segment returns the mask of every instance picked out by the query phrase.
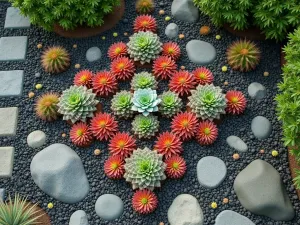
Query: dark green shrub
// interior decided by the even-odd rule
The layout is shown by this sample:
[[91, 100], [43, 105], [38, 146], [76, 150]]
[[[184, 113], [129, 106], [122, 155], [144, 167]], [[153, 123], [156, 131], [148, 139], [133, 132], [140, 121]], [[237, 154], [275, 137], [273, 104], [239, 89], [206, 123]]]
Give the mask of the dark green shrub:
[[265, 34], [268, 39], [272, 39], [281, 40], [285, 38], [288, 31], [296, 26], [300, 25], [300, 20], [299, 16], [300, 12], [300, 0], [225, 0], [227, 1], [219, 0], [194, 0], [195, 5], [199, 7], [201, 11], [209, 16], [214, 24], [219, 25], [226, 23], [230, 24], [235, 29], [242, 30], [252, 25], [257, 25]]
[[19, 8], [22, 14], [29, 17], [32, 24], [38, 25], [43, 27], [48, 30], [52, 30], [54, 24], [58, 24], [67, 30], [72, 29], [79, 25], [86, 25], [90, 27], [98, 26], [103, 24], [103, 17], [108, 13], [112, 12], [113, 8], [120, 3], [120, 0], [9, 0], [13, 6]]

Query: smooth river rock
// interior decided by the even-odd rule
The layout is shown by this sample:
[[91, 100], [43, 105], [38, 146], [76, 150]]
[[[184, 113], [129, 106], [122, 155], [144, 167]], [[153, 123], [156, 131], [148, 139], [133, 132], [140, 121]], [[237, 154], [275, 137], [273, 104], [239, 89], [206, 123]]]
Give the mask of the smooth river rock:
[[124, 206], [123, 201], [118, 196], [111, 194], [103, 194], [105, 195], [101, 195], [97, 200], [95, 206], [95, 210], [98, 216], [102, 218], [104, 220], [110, 221], [114, 220], [118, 218], [123, 214]]
[[171, 23], [166, 27], [165, 32], [165, 34], [168, 38], [172, 39], [177, 37], [179, 32], [179, 28], [175, 23]]
[[248, 93], [251, 98], [258, 100], [263, 100], [261, 99], [265, 98], [267, 92], [265, 87], [261, 84], [257, 82], [255, 82], [251, 83], [248, 87]]
[[258, 116], [254, 118], [251, 123], [251, 129], [254, 135], [257, 139], [261, 140], [265, 139], [269, 137], [272, 131], [272, 125], [270, 121], [266, 118], [262, 116]]
[[174, 17], [179, 20], [187, 22], [195, 22], [198, 20], [199, 16], [199, 9], [194, 5], [193, 0], [174, 0], [171, 7], [171, 12]]
[[248, 150], [248, 146], [247, 145], [243, 140], [236, 136], [231, 136], [227, 137], [226, 141], [229, 146], [234, 149], [240, 152], [246, 152]]
[[56, 143], [49, 146], [44, 149], [36, 154], [33, 158], [30, 167], [32, 177], [37, 186], [43, 191], [47, 194], [59, 201], [70, 204], [79, 202], [85, 198], [89, 191], [89, 185], [83, 165], [79, 156], [69, 147], [63, 144]]
[[70, 218], [69, 225], [89, 225], [87, 215], [84, 210], [78, 210], [76, 211], [72, 214]]
[[192, 40], [188, 42], [186, 46], [186, 50], [190, 61], [196, 64], [201, 65], [206, 65], [211, 63], [216, 59], [217, 53], [215, 47], [211, 44], [207, 42], [198, 40]]
[[203, 225], [204, 217], [203, 218], [203, 213], [198, 201], [197, 200], [194, 196], [187, 194], [181, 194], [174, 199], [171, 205], [168, 210], [168, 220], [170, 224], [171, 225]]
[[100, 60], [100, 59], [102, 55], [101, 50], [97, 47], [92, 47], [88, 49], [86, 53], [86, 58], [88, 62], [94, 62]]
[[246, 217], [235, 212], [230, 210], [225, 210], [218, 214], [217, 218], [216, 216], [215, 225], [255, 225], [251, 220]]
[[27, 137], [27, 143], [30, 147], [34, 148], [38, 148], [44, 145], [46, 141], [46, 135], [43, 131], [38, 130], [31, 132]]
[[237, 196], [242, 206], [254, 214], [261, 215], [269, 217], [274, 220], [279, 221], [288, 221], [294, 219], [295, 213], [292, 205], [282, 181], [280, 175], [274, 167], [268, 163], [262, 160], [258, 159], [249, 164], [246, 168], [239, 173], [234, 182], [234, 189]]

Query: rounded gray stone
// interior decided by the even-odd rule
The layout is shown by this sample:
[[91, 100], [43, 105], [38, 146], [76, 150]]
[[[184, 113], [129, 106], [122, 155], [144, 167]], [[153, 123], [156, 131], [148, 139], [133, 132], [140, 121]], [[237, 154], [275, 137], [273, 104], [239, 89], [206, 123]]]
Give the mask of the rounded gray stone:
[[174, 0], [171, 7], [171, 12], [174, 17], [179, 20], [187, 22], [195, 22], [198, 20], [199, 16], [199, 9], [194, 5], [193, 0]]
[[272, 131], [272, 126], [269, 120], [266, 118], [262, 116], [258, 116], [254, 118], [251, 123], [251, 129], [254, 135], [257, 139], [261, 140], [265, 139], [269, 137]]
[[261, 99], [265, 98], [267, 92], [265, 87], [261, 84], [257, 82], [255, 82], [251, 83], [248, 87], [248, 93], [251, 98], [258, 100], [263, 100]]
[[234, 149], [240, 152], [246, 152], [248, 150], [248, 146], [247, 145], [243, 140], [236, 136], [231, 136], [227, 137], [226, 141], [229, 146]]
[[218, 214], [217, 218], [216, 216], [215, 225], [255, 225], [251, 220], [246, 217], [235, 212], [230, 210], [225, 210]]
[[165, 32], [165, 34], [168, 38], [172, 39], [177, 37], [179, 32], [179, 28], [175, 23], [171, 23], [166, 27]]
[[97, 47], [92, 47], [88, 49], [86, 53], [86, 58], [88, 62], [94, 62], [100, 60], [100, 59], [102, 55], [102, 54], [101, 50]]
[[43, 131], [37, 130], [38, 131], [34, 131], [30, 133], [27, 137], [27, 143], [30, 147], [34, 148], [38, 148], [44, 145], [46, 141], [46, 135]]
[[95, 206], [95, 210], [98, 216], [102, 218], [104, 220], [110, 221], [114, 220], [118, 218], [123, 214], [124, 206], [123, 201], [118, 196], [111, 194], [103, 194], [105, 195], [101, 195], [97, 200]]
[[201, 65], [206, 65], [211, 63], [215, 60], [217, 55], [215, 47], [211, 44], [207, 42], [198, 40], [192, 40], [188, 42], [186, 46], [186, 50], [190, 61], [191, 61], [194, 63]]
[[220, 159], [216, 157], [212, 156], [208, 156], [201, 159], [200, 159], [197, 165], [197, 177], [200, 184], [205, 187], [208, 188], [212, 189], [217, 187], [222, 183], [226, 176], [227, 172], [227, 168], [224, 162]]
[[78, 210], [76, 211], [72, 214], [70, 218], [69, 225], [86, 225], [90, 224], [88, 222], [87, 213], [86, 215], [85, 211], [81, 210]]

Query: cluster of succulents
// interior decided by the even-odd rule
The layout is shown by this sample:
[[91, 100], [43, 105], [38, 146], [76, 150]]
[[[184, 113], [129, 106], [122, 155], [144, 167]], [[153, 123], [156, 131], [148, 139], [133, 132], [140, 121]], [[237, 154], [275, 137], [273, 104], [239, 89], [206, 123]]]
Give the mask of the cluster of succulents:
[[127, 119], [132, 117], [133, 116], [133, 112], [131, 109], [133, 105], [132, 100], [133, 95], [131, 92], [127, 91], [120, 91], [114, 95], [111, 101], [111, 109], [115, 116], [119, 116], [118, 117]]
[[173, 119], [171, 125], [172, 133], [181, 138], [182, 141], [187, 141], [195, 137], [196, 133], [197, 133], [198, 121], [196, 114], [189, 112], [180, 112], [182, 113], [178, 113]]
[[183, 104], [182, 100], [178, 95], [177, 93], [170, 91], [165, 91], [158, 97], [161, 99], [161, 103], [159, 105], [159, 112], [160, 112], [162, 116], [168, 117], [172, 117], [181, 111]]
[[152, 89], [156, 89], [158, 83], [155, 78], [151, 73], [146, 72], [142, 72], [134, 75], [131, 81], [131, 89], [135, 91], [139, 89], [145, 89], [149, 88]]
[[111, 155], [117, 155], [123, 157], [121, 158], [126, 158], [130, 156], [136, 148], [136, 141], [129, 133], [123, 132], [119, 132], [110, 140], [109, 144], [109, 148], [108, 148]]
[[99, 113], [94, 117], [92, 118], [90, 126], [90, 129], [93, 135], [97, 140], [102, 141], [104, 140], [107, 141], [115, 135], [118, 131], [118, 124], [114, 117], [110, 114], [106, 113]]
[[174, 155], [178, 155], [182, 153], [183, 152], [182, 143], [182, 142], [178, 136], [172, 133], [168, 132], [164, 132], [158, 136], [156, 143], [155, 141], [154, 150], [155, 150], [160, 154], [161, 154], [166, 158], [168, 158]]

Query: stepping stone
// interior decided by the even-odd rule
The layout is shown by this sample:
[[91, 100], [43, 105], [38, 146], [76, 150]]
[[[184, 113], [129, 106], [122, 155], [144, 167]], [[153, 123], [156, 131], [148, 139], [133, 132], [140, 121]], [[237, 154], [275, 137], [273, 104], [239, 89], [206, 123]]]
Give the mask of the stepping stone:
[[0, 202], [5, 200], [5, 189], [4, 188], [0, 188]]
[[12, 71], [0, 71], [0, 97], [19, 96], [21, 96], [23, 88], [24, 72], [23, 70], [16, 70]]
[[15, 37], [4, 37], [0, 38], [0, 61], [20, 61], [25, 60], [27, 51], [28, 37], [26, 36], [17, 36]]
[[1, 123], [0, 130], [0, 137], [3, 136], [12, 136], [16, 135], [17, 126], [18, 118], [18, 108], [16, 107], [10, 107], [8, 108], [0, 108], [0, 125]]
[[206, 65], [211, 63], [216, 59], [217, 53], [215, 47], [211, 44], [207, 42], [198, 40], [192, 40], [188, 42], [186, 46], [186, 50], [188, 55], [189, 60], [194, 63], [200, 65]]
[[95, 206], [95, 210], [97, 215], [104, 220], [109, 221], [110, 221], [114, 220], [118, 218], [123, 214], [124, 206], [123, 201], [118, 196], [111, 194], [103, 194], [105, 195], [101, 195], [97, 200]]
[[224, 210], [217, 216], [215, 221], [216, 221], [215, 225], [251, 225], [255, 225], [251, 220], [244, 216], [240, 215], [240, 214], [230, 210]]
[[14, 147], [0, 147], [0, 178], [8, 178], [12, 176], [13, 167], [14, 155]]
[[13, 7], [9, 7], [7, 10], [5, 23], [4, 28], [7, 29], [13, 29], [26, 28], [30, 28], [30, 22], [28, 17], [24, 17], [24, 16], [20, 14], [20, 10], [17, 8]]

